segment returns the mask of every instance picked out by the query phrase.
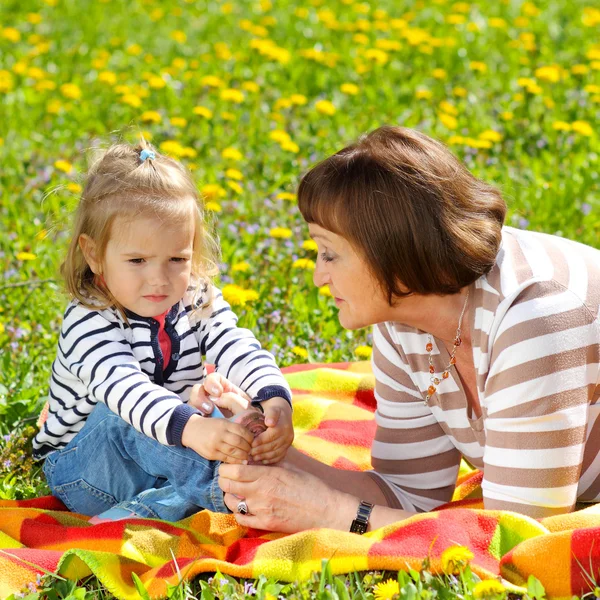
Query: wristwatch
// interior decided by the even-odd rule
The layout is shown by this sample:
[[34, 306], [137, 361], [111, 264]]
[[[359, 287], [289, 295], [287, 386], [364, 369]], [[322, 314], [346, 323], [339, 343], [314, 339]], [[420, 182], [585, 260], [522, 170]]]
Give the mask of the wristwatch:
[[358, 508], [356, 518], [353, 520], [350, 528], [350, 532], [354, 533], [363, 534], [367, 532], [369, 518], [374, 505], [365, 501], [361, 501]]

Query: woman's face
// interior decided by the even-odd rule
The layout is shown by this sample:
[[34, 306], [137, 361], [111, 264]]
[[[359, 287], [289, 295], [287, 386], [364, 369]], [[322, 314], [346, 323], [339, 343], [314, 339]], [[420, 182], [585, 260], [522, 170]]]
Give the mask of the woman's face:
[[316, 286], [328, 285], [339, 311], [339, 321], [344, 328], [352, 330], [391, 320], [394, 310], [389, 305], [383, 290], [371, 273], [365, 260], [357, 254], [353, 247], [345, 238], [315, 224], [309, 224], [308, 228], [311, 237], [317, 243], [319, 252], [313, 278]]

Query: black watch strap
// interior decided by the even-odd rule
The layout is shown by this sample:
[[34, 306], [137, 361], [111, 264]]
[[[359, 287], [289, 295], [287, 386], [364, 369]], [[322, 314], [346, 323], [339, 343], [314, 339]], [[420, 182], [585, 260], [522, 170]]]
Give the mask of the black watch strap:
[[374, 505], [365, 501], [361, 501], [358, 508], [356, 518], [353, 520], [350, 528], [350, 532], [357, 533], [362, 535], [367, 531], [369, 519], [371, 513]]

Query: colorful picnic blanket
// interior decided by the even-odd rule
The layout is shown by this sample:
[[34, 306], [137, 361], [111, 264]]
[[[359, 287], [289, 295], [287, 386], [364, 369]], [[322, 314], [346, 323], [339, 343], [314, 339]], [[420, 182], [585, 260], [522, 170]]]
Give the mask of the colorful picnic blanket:
[[[146, 518], [90, 526], [88, 517], [68, 512], [54, 497], [18, 502], [0, 501], [0, 598], [20, 590], [42, 570], [58, 572], [68, 578], [82, 578], [93, 572], [116, 597], [125, 600], [139, 597], [131, 577], [135, 571], [153, 598], [166, 597], [167, 583], [177, 584], [180, 572], [189, 579], [202, 572], [217, 571], [244, 578], [255, 578], [262, 574], [287, 581], [305, 578], [321, 567], [321, 559], [329, 559], [333, 574], [350, 571], [419, 568], [427, 556], [433, 571], [441, 571], [441, 553], [456, 543], [473, 551], [472, 568], [482, 578], [502, 577], [521, 586], [532, 573], [544, 584], [548, 597], [570, 599], [594, 589], [589, 575], [597, 577], [600, 566], [600, 504], [568, 515], [538, 521], [515, 513], [482, 510], [480, 488], [481, 474], [466, 469], [460, 474], [454, 501], [434, 513], [418, 515], [361, 536], [323, 528], [290, 535], [240, 528], [232, 516], [203, 511], [176, 524]], [[339, 469], [370, 469], [370, 444], [375, 431], [373, 377], [368, 363], [293, 366], [284, 371], [294, 393], [295, 447]]]

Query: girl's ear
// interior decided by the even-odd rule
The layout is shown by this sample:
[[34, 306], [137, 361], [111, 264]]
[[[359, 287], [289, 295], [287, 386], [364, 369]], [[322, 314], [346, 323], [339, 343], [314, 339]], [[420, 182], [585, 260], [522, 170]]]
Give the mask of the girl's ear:
[[97, 255], [97, 247], [94, 240], [86, 234], [81, 234], [78, 240], [79, 246], [87, 263], [94, 274], [98, 275], [102, 275], [101, 265]]

